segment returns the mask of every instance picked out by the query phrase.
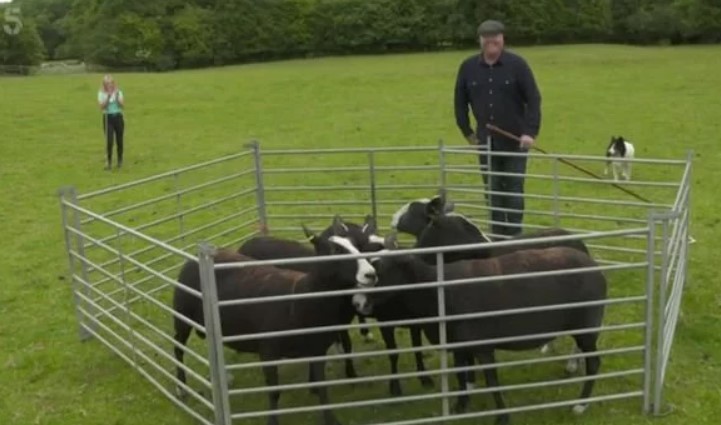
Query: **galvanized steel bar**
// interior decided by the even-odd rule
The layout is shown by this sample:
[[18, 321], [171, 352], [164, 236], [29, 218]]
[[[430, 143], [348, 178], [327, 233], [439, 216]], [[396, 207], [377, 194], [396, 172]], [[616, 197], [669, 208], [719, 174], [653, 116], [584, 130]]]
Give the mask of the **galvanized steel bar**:
[[[180, 403], [167, 389], [148, 373], [140, 368], [135, 369], [152, 384], [174, 404], [192, 416], [204, 425], [214, 425], [209, 422], [201, 415], [184, 403]], [[129, 358], [121, 351], [96, 331], [91, 329], [90, 331], [93, 337], [94, 337], [121, 358], [129, 364], [132, 364]], [[202, 399], [201, 403], [206, 404], [208, 400]]]
[[[311, 193], [315, 191], [366, 191], [368, 186], [362, 185], [337, 185], [333, 186], [319, 185], [299, 185], [297, 186], [266, 186], [266, 192], [284, 192], [305, 191]], [[377, 190], [410, 190], [429, 189], [434, 190], [438, 189], [437, 185], [423, 184], [388, 184], [386, 185], [377, 185]]]
[[[205, 204], [190, 208], [181, 213], [186, 216], [209, 208], [250, 194], [255, 192], [255, 188], [246, 190], [211, 201]], [[134, 229], [139, 232], [178, 218], [179, 214], [175, 213], [136, 227]]]
[[[596, 306], [607, 306], [647, 301], [645, 296], [632, 296], [621, 298], [610, 298], [602, 300], [557, 304], [511, 309], [487, 311], [452, 315], [446, 315], [443, 321], [448, 322], [461, 321], [520, 314], [562, 310]], [[367, 325], [349, 323], [349, 324], [307, 328], [270, 333], [250, 334], [236, 337], [232, 336], [225, 337], [225, 343], [240, 340], [303, 334], [310, 334], [323, 331], [348, 331], [361, 329]], [[435, 316], [430, 316], [411, 319], [393, 320], [384, 321], [375, 323], [377, 327], [405, 327], [411, 325], [437, 324], [440, 320]], [[410, 291], [414, 288], [406, 288]]]
[[456, 366], [445, 369], [433, 369], [420, 372], [416, 371], [401, 373], [376, 375], [361, 377], [332, 379], [321, 382], [306, 382], [290, 384], [282, 384], [274, 386], [262, 386], [229, 390], [230, 397], [250, 394], [265, 393], [273, 391], [283, 391], [315, 388], [323, 386], [339, 386], [365, 384], [386, 381], [392, 379], [400, 380], [421, 377], [433, 377], [445, 374], [454, 374], [458, 372], [480, 371], [492, 368], [508, 368], [541, 364], [547, 364], [565, 361], [572, 359], [584, 359], [590, 356], [601, 356], [622, 355], [643, 352], [643, 345], [603, 350], [585, 353], [580, 352], [572, 354], [524, 359], [486, 364], [467, 366]]
[[209, 161], [203, 162], [186, 167], [163, 173], [144, 178], [130, 182], [91, 192], [78, 196], [78, 200], [86, 200], [98, 196], [134, 187], [166, 178], [170, 177], [176, 173], [184, 173], [224, 162], [248, 156], [253, 152], [248, 151], [223, 157]]
[[[73, 211], [73, 226], [66, 229], [75, 234], [76, 248], [79, 256], [85, 259], [85, 240], [87, 237], [82, 231], [81, 219], [79, 214], [78, 197], [77, 192], [74, 187], [71, 187], [66, 197], [61, 198], [61, 203], [64, 208], [71, 208]], [[81, 322], [80, 338], [82, 342], [88, 339], [90, 335], [87, 332], [87, 328], [93, 325]], [[86, 263], [81, 261], [80, 266], [82, 279], [87, 282], [89, 281], [89, 271]], [[87, 287], [85, 289], [85, 295], [89, 295], [89, 291]], [[72, 250], [68, 250], [69, 254], [72, 253]]]
[[667, 274], [669, 247], [668, 232], [669, 234], [669, 225], [668, 218], [661, 218], [661, 230], [662, 238], [661, 249], [663, 253], [661, 257], [661, 266], [659, 287], [657, 328], [655, 383], [653, 398], [653, 405], [654, 413], [658, 414], [658, 410], [660, 402], [662, 385], [663, 380], [662, 375], [665, 361], [662, 348], [664, 345], [665, 330], [667, 318], [665, 313], [665, 309], [667, 292], [667, 285], [665, 281]]
[[[566, 182], [586, 183], [606, 185], [611, 186], [615, 184], [619, 185], [628, 186], [660, 187], [679, 189], [679, 182], [664, 182], [635, 180], [621, 181], [592, 179], [588, 178], [559, 175], [554, 175], [527, 173], [516, 173], [500, 171], [490, 171], [489, 175], [500, 177], [524, 177], [529, 179], [542, 180], [556, 180]], [[465, 174], [476, 174], [473, 170], [455, 166], [447, 169], [448, 173]]]
[[256, 194], [256, 204], [258, 215], [258, 221], [261, 234], [266, 235], [268, 232], [268, 219], [266, 205], [265, 194], [264, 173], [262, 156], [259, 141], [254, 140], [247, 146], [252, 150], [253, 154], [256, 186], [254, 190]]
[[370, 195], [372, 216], [376, 225], [378, 222], [377, 194], [376, 187], [376, 174], [375, 153], [372, 151], [368, 153], [369, 168], [370, 188]]
[[[117, 333], [105, 325], [100, 318], [94, 317], [83, 309], [82, 311], [86, 318], [93, 321], [93, 323], [101, 328], [113, 336], [132, 352], [132, 357], [140, 356], [145, 362], [154, 366], [155, 368], [177, 384], [185, 387], [186, 390], [194, 391], [163, 369], [141, 351], [136, 348], [133, 344], [124, 339]], [[141, 335], [138, 335], [147, 346], [153, 349], [158, 353], [165, 356], [172, 361], [175, 360], [149, 340]], [[184, 369], [202, 383], [208, 385], [207, 380], [196, 373], [192, 369], [185, 365], [181, 365], [176, 362], [176, 364]], [[107, 314], [106, 317], [125, 331], [129, 331], [127, 325], [113, 315]], [[141, 364], [133, 358], [127, 357], [126, 359], [131, 366], [137, 370], [142, 369]], [[103, 310], [100, 306], [88, 298], [84, 298], [88, 305], [93, 305], [97, 310]], [[202, 397], [195, 395], [200, 400]], [[203, 399], [204, 403], [210, 404]], [[80, 296], [85, 297], [82, 293]]]
[[[437, 291], [438, 323], [439, 329], [439, 345], [443, 346], [447, 344], [448, 340], [447, 336], [446, 307], [445, 292], [443, 286], [438, 286]], [[450, 415], [450, 402], [448, 396], [449, 390], [448, 373], [443, 373], [441, 377], [441, 391], [443, 396], [441, 408], [443, 417]], [[444, 271], [444, 259], [443, 254], [439, 253], [436, 256], [436, 278], [438, 282], [443, 282], [445, 274]], [[448, 354], [446, 350], [440, 352], [440, 363], [442, 372], [447, 372], [448, 368]]]
[[[255, 210], [255, 207], [251, 207], [229, 215], [190, 230], [184, 233], [161, 241], [164, 243], [169, 244], [183, 240], [187, 237], [192, 235], [219, 225], [236, 218], [238, 218], [246, 214]], [[151, 245], [131, 252], [127, 256], [134, 257], [156, 249], [160, 249], [159, 247]], [[118, 259], [114, 259], [101, 263], [102, 268], [116, 263]], [[100, 242], [108, 242], [114, 240], [117, 235], [111, 235], [111, 236], [99, 239]], [[195, 243], [181, 248], [184, 252], [197, 245]], [[155, 258], [169, 258], [172, 254], [163, 254], [165, 255]], [[148, 264], [149, 265], [155, 260], [151, 260]], [[90, 245], [86, 244], [87, 248]]]
[[[633, 207], [646, 208], [670, 208], [673, 206], [669, 204], [650, 203], [650, 204], [638, 202], [614, 200], [610, 199], [574, 197], [568, 196], [560, 196], [558, 200], [570, 202], [586, 203], [602, 205], [612, 205]], [[524, 197], [529, 199], [546, 200], [552, 201], [554, 196], [550, 195], [530, 194], [531, 193], [522, 194], [506, 192], [491, 191], [490, 195], [499, 195], [513, 197]], [[450, 185], [447, 190], [465, 193], [472, 193], [483, 194], [482, 190], [461, 187], [457, 185]]]
[[307, 155], [332, 154], [366, 153], [370, 151], [381, 153], [412, 152], [430, 152], [438, 150], [436, 146], [400, 146], [398, 147], [375, 147], [353, 148], [327, 148], [305, 149], [270, 149], [264, 150], [264, 155]]
[[[142, 298], [147, 300], [159, 307], [166, 312], [171, 313], [176, 318], [183, 321], [195, 329], [205, 332], [205, 328], [201, 326], [177, 312], [163, 304], [159, 301], [145, 293], [133, 287], [129, 286], [127, 287]], [[83, 284], [89, 291], [95, 291], [99, 294], [105, 295], [104, 293], [91, 285], [91, 284], [80, 277], [75, 276], [79, 283]], [[81, 256], [74, 251], [70, 253], [82, 262], [86, 262], [92, 265], [92, 262], [86, 258]], [[110, 273], [102, 269], [98, 269], [108, 273]], [[186, 288], [190, 291], [193, 289]], [[87, 298], [90, 298], [89, 294]]]
[[69, 227], [69, 222], [67, 208], [64, 201], [73, 195], [74, 189], [70, 187], [62, 187], [58, 192], [60, 203], [62, 224], [66, 253], [68, 258], [68, 262], [70, 282], [70, 287], [73, 295], [73, 299], [78, 327], [78, 335], [81, 341], [88, 339], [91, 335], [90, 330], [86, 329], [80, 309], [80, 298], [78, 295], [79, 287], [75, 279], [75, 272], [76, 266], [73, 255], [71, 253], [72, 249], [72, 245]]
[[[273, 265], [277, 266], [293, 264], [320, 263], [333, 261], [367, 259], [377, 257], [392, 257], [408, 255], [414, 255], [459, 252], [489, 247], [489, 243], [458, 244], [456, 245], [425, 248], [401, 249], [382, 252], [376, 252], [353, 254], [344, 254], [325, 256], [271, 260], [221, 263], [214, 266], [219, 270], [264, 265]], [[597, 239], [617, 236], [640, 235], [647, 234], [649, 228], [644, 227], [611, 231], [593, 232], [589, 233], [513, 240], [493, 242], [493, 247], [513, 247], [536, 244], [540, 242], [549, 243], [553, 242], [558, 243], [579, 240]]]
[[[363, 358], [394, 354], [414, 353], [425, 351], [451, 350], [488, 345], [493, 345], [546, 338], [556, 338], [564, 336], [570, 336], [587, 333], [594, 333], [624, 331], [645, 328], [645, 322], [636, 322], [620, 325], [608, 325], [597, 327], [553, 332], [530, 334], [520, 336], [489, 339], [466, 342], [447, 343], [444, 347], [439, 344], [432, 344], [421, 347], [412, 347], [389, 350], [354, 352], [350, 354], [341, 354], [295, 358], [291, 358], [279, 360], [254, 362], [247, 362], [240, 364], [227, 365], [227, 370], [238, 370], [254, 368], [265, 366], [278, 366], [305, 363], [315, 361], [330, 361]], [[316, 328], [327, 332], [330, 326]]]
[[215, 425], [231, 425], [230, 411], [227, 376], [223, 348], [221, 320], [218, 305], [218, 298], [214, 267], [214, 261], [215, 249], [204, 242], [199, 248], [199, 257], [200, 276], [205, 326], [207, 330], [206, 339], [209, 355], [211, 381], [213, 385], [212, 397], [214, 406], [215, 418]]
[[[591, 397], [583, 400], [579, 399], [530, 405], [519, 407], [496, 410], [490, 410], [460, 414], [455, 414], [441, 419], [443, 422], [468, 419], [472, 419], [503, 414], [518, 413], [572, 406], [578, 404], [580, 400], [585, 404], [595, 403], [633, 398], [643, 396], [641, 391], [628, 392], [610, 395]], [[415, 425], [436, 424], [440, 421], [436, 416], [431, 418], [416, 419], [390, 422], [373, 423], [375, 425]]]
[[[367, 171], [367, 168], [362, 166], [340, 166], [336, 167], [308, 167], [286, 168], [265, 168], [263, 172], [265, 174], [283, 174], [306, 173], [320, 173], [343, 172], [363, 172]], [[437, 169], [437, 167], [432, 165], [409, 165], [387, 166], [379, 166], [374, 169], [378, 172], [393, 171], [393, 172], [414, 171], [432, 171]], [[371, 150], [367, 153], [375, 155], [377, 151]]]
[[[180, 174], [174, 174], [173, 177], [175, 189], [173, 192], [133, 204], [127, 205], [120, 208], [102, 213], [103, 216], [107, 218], [147, 206], [153, 205], [163, 201], [181, 197], [183, 195], [220, 184], [224, 182], [233, 180], [249, 174], [255, 170], [250, 170], [242, 172], [235, 173], [182, 189], [176, 184]], [[87, 218], [82, 224], [93, 222], [94, 218]]]
[[142, 233], [136, 230], [120, 224], [106, 218], [78, 205], [74, 205], [71, 203], [63, 201], [63, 203], [73, 209], [86, 215], [94, 217], [100, 221], [113, 227], [118, 228], [143, 240], [159, 247], [188, 259], [198, 261], [195, 257], [185, 252], [179, 250], [171, 246], [153, 238], [145, 235]]
[[[275, 415], [284, 415], [296, 413], [307, 413], [330, 409], [345, 409], [355, 407], [365, 407], [408, 402], [433, 400], [444, 396], [443, 392], [419, 395], [367, 400], [350, 402], [335, 403], [326, 405], [309, 406], [278, 409], [271, 411]], [[505, 385], [492, 388], [484, 388], [467, 391], [470, 394], [477, 394], [495, 391], [509, 391], [581, 383], [593, 379], [600, 380], [616, 378], [640, 374], [642, 369], [627, 370], [629, 371], [600, 373], [593, 376], [586, 376], [523, 384]], [[264, 410], [236, 414], [232, 415], [233, 420], [248, 419], [265, 416], [270, 412]], [[503, 410], [489, 410], [485, 412], [489, 415], [497, 414]], [[448, 395], [462, 395], [464, 391], [452, 391]], [[581, 402], [586, 403], [586, 399], [576, 399], [575, 403]], [[442, 418], [452, 418], [450, 412]], [[524, 409], [520, 407], [514, 409]], [[438, 421], [437, 417], [433, 419]]]
[[644, 374], [643, 397], [643, 412], [647, 414], [651, 412], [652, 406], [652, 386], [653, 366], [652, 362], [653, 340], [653, 323], [654, 301], [655, 272], [654, 263], [655, 257], [653, 254], [655, 250], [656, 217], [652, 211], [648, 216], [648, 229], [647, 256], [646, 260], [648, 264], [646, 274], [646, 294], [647, 300], [645, 308], [646, 322], [644, 344], [645, 348], [644, 357]]
[[[600, 221], [608, 221], [641, 224], [645, 224], [646, 220], [638, 218], [634, 218], [613, 216], [588, 214], [568, 213], [561, 212], [560, 210], [556, 211], [554, 205], [554, 210], [550, 212], [540, 210], [526, 209], [523, 210], [524, 214], [536, 216], [554, 217], [554, 219], [563, 217], [564, 218], [573, 218]], [[457, 201], [454, 201], [456, 207], [463, 208], [487, 211], [490, 209], [487, 206], [481, 205], [475, 205]], [[494, 208], [498, 211], [511, 212], [515, 212], [519, 210], [508, 208]], [[554, 204], [559, 203], [555, 199]]]
[[538, 272], [532, 272], [495, 276], [477, 277], [439, 282], [430, 282], [405, 285], [337, 290], [309, 293], [274, 296], [256, 297], [245, 299], [224, 300], [219, 303], [220, 307], [234, 306], [260, 303], [272, 301], [307, 299], [334, 297], [341, 295], [353, 295], [357, 293], [367, 293], [416, 290], [420, 289], [435, 288], [439, 286], [447, 287], [475, 283], [495, 282], [513, 279], [526, 279], [538, 277], [546, 277], [605, 271], [631, 269], [645, 266], [647, 262], [639, 262], [619, 265], [584, 267], [562, 270], [557, 270]]
[[[531, 152], [527, 152], [520, 153], [508, 151], [494, 151], [492, 155], [502, 157], [523, 157], [527, 155], [529, 158], [554, 159], [579, 160], [585, 160], [599, 162], [604, 162], [608, 160], [605, 156], [599, 156], [551, 153], [547, 154], [539, 154]], [[625, 162], [630, 162], [636, 164], [676, 165], [683, 166], [687, 164], [687, 160], [651, 159], [653, 158], [614, 158], [614, 161]], [[474, 147], [460, 145], [456, 147], [445, 147], [445, 153], [454, 153], [468, 155], [479, 155], [478, 150]]]

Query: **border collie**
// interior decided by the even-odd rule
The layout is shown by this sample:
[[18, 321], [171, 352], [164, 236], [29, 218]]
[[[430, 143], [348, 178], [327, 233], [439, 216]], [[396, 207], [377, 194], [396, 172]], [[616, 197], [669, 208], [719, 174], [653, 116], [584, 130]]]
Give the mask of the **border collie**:
[[633, 159], [635, 154], [634, 144], [626, 140], [622, 136], [614, 137], [612, 136], [606, 151], [607, 160], [604, 175], [608, 175], [609, 166], [611, 166], [613, 174], [614, 181], [618, 181], [619, 173], [624, 180], [631, 180], [631, 169], [632, 163], [629, 161], [618, 161], [611, 159], [614, 158]]

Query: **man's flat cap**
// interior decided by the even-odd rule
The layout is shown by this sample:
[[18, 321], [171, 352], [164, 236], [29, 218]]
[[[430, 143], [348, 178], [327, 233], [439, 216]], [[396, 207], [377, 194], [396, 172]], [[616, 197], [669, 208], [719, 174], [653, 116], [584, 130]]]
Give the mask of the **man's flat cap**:
[[501, 22], [495, 20], [486, 20], [479, 25], [478, 30], [478, 36], [490, 36], [504, 33], [505, 28]]

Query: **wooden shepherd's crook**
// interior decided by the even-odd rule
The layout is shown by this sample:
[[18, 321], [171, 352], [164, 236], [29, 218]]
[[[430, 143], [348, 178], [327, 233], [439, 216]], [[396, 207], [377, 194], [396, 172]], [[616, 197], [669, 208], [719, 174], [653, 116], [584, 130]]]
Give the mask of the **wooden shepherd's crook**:
[[[521, 143], [521, 138], [498, 127], [487, 123], [486, 128], [499, 134]], [[599, 180], [606, 180], [591, 171], [585, 169], [562, 158], [556, 158], [561, 162], [572, 167], [573, 168]], [[651, 201], [640, 195], [626, 188], [615, 183], [611, 183], [612, 186], [617, 188], [636, 198], [637, 199], [647, 203], [652, 203]], [[548, 156], [548, 152], [536, 146], [532, 146], [531, 148]]]

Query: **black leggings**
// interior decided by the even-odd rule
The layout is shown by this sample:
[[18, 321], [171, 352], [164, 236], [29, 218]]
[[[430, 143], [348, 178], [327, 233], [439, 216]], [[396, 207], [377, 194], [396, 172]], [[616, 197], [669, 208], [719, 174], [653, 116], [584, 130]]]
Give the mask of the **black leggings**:
[[103, 114], [103, 129], [106, 136], [106, 151], [108, 164], [110, 164], [112, 159], [112, 150], [114, 139], [117, 143], [117, 154], [118, 162], [121, 163], [123, 159], [123, 146], [124, 124], [123, 114]]

